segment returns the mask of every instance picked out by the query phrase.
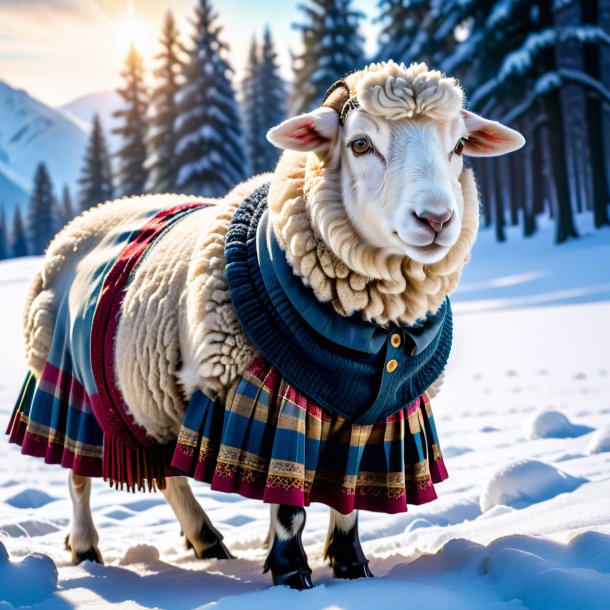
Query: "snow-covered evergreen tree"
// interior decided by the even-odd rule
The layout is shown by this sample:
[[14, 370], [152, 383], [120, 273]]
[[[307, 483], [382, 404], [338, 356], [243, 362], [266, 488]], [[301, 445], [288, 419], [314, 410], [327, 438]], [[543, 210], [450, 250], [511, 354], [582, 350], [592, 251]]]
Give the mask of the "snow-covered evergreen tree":
[[151, 94], [152, 115], [149, 120], [148, 141], [148, 151], [149, 157], [147, 163], [149, 173], [148, 192], [169, 192], [175, 190], [177, 178], [177, 166], [175, 154], [176, 140], [175, 124], [177, 115], [176, 95], [179, 89], [182, 66], [179, 33], [172, 12], [167, 11], [164, 22], [161, 39], [162, 51], [155, 57], [161, 64], [153, 72], [157, 82]]
[[0, 261], [10, 257], [10, 245], [8, 239], [8, 232], [6, 222], [6, 216], [5, 212], [4, 207], [0, 207]]
[[12, 256], [15, 257], [19, 257], [28, 256], [30, 248], [29, 249], [28, 238], [24, 225], [20, 209], [18, 208], [14, 212], [11, 244]]
[[67, 185], [64, 185], [62, 193], [62, 197], [61, 204], [59, 212], [60, 219], [62, 224], [66, 224], [75, 217], [75, 212], [69, 188]]
[[260, 65], [258, 44], [255, 37], [253, 37], [248, 58], [245, 75], [241, 85], [241, 116], [244, 146], [250, 175], [261, 173], [260, 166], [262, 138], [264, 137], [263, 130], [259, 118], [261, 107]]
[[241, 181], [246, 175], [245, 161], [238, 109], [231, 83], [232, 70], [225, 57], [228, 47], [220, 38], [221, 27], [209, 0], [199, 0], [196, 10], [195, 32], [193, 36], [189, 59], [184, 68], [185, 81], [177, 95], [178, 104], [176, 159], [178, 166], [177, 187], [179, 191], [215, 197], [224, 195], [231, 186]]
[[352, 9], [352, 0], [309, 0], [308, 4], [303, 4], [298, 7], [305, 13], [305, 23], [293, 25], [302, 32], [303, 52], [294, 58], [294, 95], [291, 103], [294, 114], [308, 111], [320, 103], [326, 90], [338, 79], [355, 70], [361, 69], [365, 60], [363, 48], [364, 40], [359, 31], [359, 22], [364, 15]]
[[[111, 167], [104, 134], [99, 116], [95, 114], [90, 138], [86, 152], [79, 182], [81, 189], [79, 195], [79, 205], [81, 210], [85, 210], [96, 204], [112, 199], [114, 193], [111, 171]], [[66, 188], [65, 186], [63, 203], [66, 203]], [[71, 208], [71, 199], [67, 192], [68, 202]], [[63, 210], [65, 219], [67, 211]]]
[[430, 0], [379, 0], [378, 4], [380, 12], [379, 20], [382, 24], [378, 41], [378, 60], [385, 61], [392, 59], [397, 62], [404, 62], [408, 65], [413, 61], [424, 61], [428, 58], [422, 57], [421, 48], [434, 36], [430, 29], [432, 17]]
[[147, 150], [146, 143], [148, 99], [144, 78], [144, 69], [142, 57], [133, 43], [128, 53], [124, 67], [121, 74], [125, 81], [125, 86], [116, 90], [123, 99], [124, 107], [112, 114], [123, 123], [120, 127], [115, 128], [112, 132], [121, 135], [122, 146], [115, 155], [119, 158], [118, 168], [116, 174], [117, 187], [121, 195], [133, 195], [145, 192], [148, 173], [146, 166]]
[[27, 230], [32, 254], [42, 254], [44, 250], [57, 231], [56, 199], [53, 193], [52, 183], [45, 164], [41, 162], [37, 167], [28, 211], [27, 224]]
[[284, 120], [287, 112], [286, 84], [280, 76], [277, 55], [274, 46], [270, 29], [265, 28], [261, 50], [260, 71], [260, 87], [261, 91], [260, 100], [259, 117], [262, 130], [261, 158], [260, 171], [273, 171], [281, 151], [271, 144], [266, 138], [267, 131]]
[[286, 118], [286, 98], [285, 83], [280, 77], [276, 54], [268, 27], [264, 33], [263, 44], [259, 47], [254, 39], [251, 46], [246, 75], [242, 83], [242, 119], [245, 145], [250, 173], [257, 174], [273, 170], [281, 152], [269, 142], [266, 137], [268, 130], [277, 125]]

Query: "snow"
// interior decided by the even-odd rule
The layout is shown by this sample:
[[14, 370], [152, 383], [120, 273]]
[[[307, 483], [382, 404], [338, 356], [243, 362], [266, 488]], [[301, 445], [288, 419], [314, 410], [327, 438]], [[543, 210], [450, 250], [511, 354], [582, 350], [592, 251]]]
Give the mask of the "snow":
[[[521, 239], [517, 229], [509, 229], [507, 243], [495, 244], [492, 231], [483, 230], [454, 299], [455, 341], [444, 385], [432, 404], [450, 479], [437, 486], [438, 500], [400, 515], [361, 513], [360, 533], [375, 578], [352, 582], [334, 581], [322, 558], [329, 510], [318, 504], [309, 508], [303, 541], [317, 587], [304, 593], [270, 586], [270, 576], [262, 574], [269, 509], [260, 502], [209, 490], [207, 485], [193, 484], [194, 492], [236, 559], [223, 562], [196, 559], [183, 545], [176, 520], [161, 495], [120, 493], [95, 480], [91, 505], [106, 565], [87, 563], [72, 567], [63, 545], [71, 514], [65, 470], [22, 455], [3, 439], [0, 448], [0, 562], [20, 595], [39, 589], [41, 601], [28, 601], [34, 609], [105, 608], [111, 603], [123, 608], [264, 608], [283, 607], [350, 610], [442, 607], [473, 610], [520, 610], [524, 608], [562, 610], [607, 608], [610, 595], [610, 308], [610, 230], [592, 231], [590, 216], [577, 218], [582, 239], [553, 247], [553, 226], [544, 222], [534, 239]], [[7, 421], [25, 370], [21, 340], [20, 312], [27, 283], [38, 263], [35, 257], [0, 263], [0, 420]], [[11, 596], [0, 576], [0, 609], [23, 602]], [[58, 586], [50, 559], [23, 559], [36, 553], [47, 555], [58, 569]]]
[[534, 414], [532, 418], [525, 423], [524, 432], [525, 437], [529, 439], [550, 438], [568, 438], [581, 436], [592, 431], [591, 427], [584, 425], [578, 425], [571, 422], [564, 414], [557, 411], [549, 410]]
[[598, 429], [592, 436], [587, 450], [589, 454], [595, 454], [607, 452], [610, 452], [610, 426], [606, 426], [606, 427]]
[[46, 555], [38, 554], [32, 554], [17, 562], [11, 561], [4, 545], [0, 541], [0, 608], [30, 604], [47, 599], [55, 590], [57, 586], [58, 576], [57, 569], [52, 559]]
[[485, 512], [497, 506], [508, 506], [516, 508], [522, 508], [541, 501], [546, 500], [562, 493], [571, 492], [584, 483], [584, 479], [573, 477], [553, 466], [537, 460], [526, 459], [510, 463], [497, 471], [484, 483], [480, 499], [481, 510]]

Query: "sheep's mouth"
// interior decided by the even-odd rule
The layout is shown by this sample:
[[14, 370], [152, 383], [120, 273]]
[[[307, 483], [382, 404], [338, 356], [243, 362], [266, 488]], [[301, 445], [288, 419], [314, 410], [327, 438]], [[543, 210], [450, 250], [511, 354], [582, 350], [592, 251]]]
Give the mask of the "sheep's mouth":
[[450, 248], [448, 245], [437, 242], [438, 234], [435, 234], [431, 241], [426, 244], [413, 244], [406, 241], [401, 237], [397, 231], [393, 231], [393, 235], [400, 243], [403, 254], [425, 264], [426, 263], [436, 262], [441, 259]]

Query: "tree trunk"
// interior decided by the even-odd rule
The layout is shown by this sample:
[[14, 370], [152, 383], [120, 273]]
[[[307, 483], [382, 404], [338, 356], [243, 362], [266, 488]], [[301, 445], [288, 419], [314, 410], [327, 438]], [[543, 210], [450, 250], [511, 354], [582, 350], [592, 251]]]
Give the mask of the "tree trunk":
[[532, 134], [532, 142], [531, 147], [532, 163], [531, 168], [533, 176], [532, 201], [532, 209], [534, 215], [538, 215], [544, 212], [545, 195], [544, 176], [544, 160], [542, 134], [542, 127], [539, 123], [535, 128]]
[[505, 232], [505, 221], [502, 192], [501, 169], [499, 163], [499, 159], [494, 159], [489, 161], [490, 170], [493, 165], [492, 176], [492, 186], [494, 194], [494, 212], [495, 224], [496, 240], [503, 243], [506, 239]]
[[[585, 100], [585, 106], [592, 175], [594, 223], [596, 228], [610, 224], [607, 207], [610, 200], [610, 195], [608, 187], [608, 177], [606, 173], [603, 116], [602, 103], [598, 97], [587, 90]], [[585, 71], [589, 76], [597, 81], [602, 81], [600, 48], [597, 44], [583, 44], [583, 55]], [[583, 24], [599, 25], [599, 0], [587, 0], [580, 3], [581, 7]]]
[[523, 151], [512, 155], [507, 158], [506, 168], [508, 179], [508, 196], [510, 200], [511, 222], [511, 226], [518, 226], [519, 222], [520, 210], [524, 210], [523, 201]]
[[[554, 187], [556, 202], [556, 229], [555, 242], [559, 244], [572, 237], [578, 237], [574, 222], [569, 186], [568, 175], [569, 167], [566, 162], [565, 147], [565, 127], [563, 111], [561, 104], [561, 93], [557, 90], [553, 90], [544, 97], [544, 105], [548, 119], [548, 126], [547, 131], [550, 179], [554, 182], [548, 186]], [[554, 72], [557, 68], [557, 62], [556, 51], [554, 47], [548, 47], [540, 55], [540, 66], [544, 72]], [[542, 2], [539, 10], [540, 28], [550, 28], [554, 27], [553, 7], [551, 2]]]
[[[531, 143], [525, 147], [519, 158], [520, 159], [523, 175], [523, 200], [522, 204], [523, 214], [523, 235], [526, 237], [533, 235], [537, 229], [534, 208], [534, 175], [533, 168], [535, 145]], [[530, 129], [526, 126], [525, 132], [529, 135]]]
[[492, 195], [490, 192], [489, 173], [489, 167], [476, 161], [472, 165], [476, 176], [482, 212], [482, 225], [487, 228], [487, 227], [491, 226], [492, 219], [490, 203], [492, 199]]
[[578, 238], [578, 234], [574, 223], [573, 214], [570, 198], [569, 184], [567, 174], [569, 168], [566, 163], [563, 145], [563, 124], [559, 93], [555, 91], [546, 96], [545, 103], [551, 128], [547, 130], [549, 145], [548, 149], [551, 173], [555, 188], [557, 201], [556, 214], [556, 227], [555, 242], [559, 244], [564, 242], [571, 237]]

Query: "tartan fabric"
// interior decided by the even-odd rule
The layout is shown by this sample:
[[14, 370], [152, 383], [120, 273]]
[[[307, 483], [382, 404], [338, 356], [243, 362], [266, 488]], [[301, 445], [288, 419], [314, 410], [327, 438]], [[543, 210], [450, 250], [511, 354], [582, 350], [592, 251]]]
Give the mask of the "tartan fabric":
[[[9, 442], [20, 445], [23, 454], [43, 458], [47, 464], [59, 464], [82, 476], [102, 476], [103, 433], [92, 411], [90, 399], [81, 382], [76, 379], [71, 358], [63, 345], [67, 340], [67, 334], [62, 335], [56, 334], [48, 359], [38, 384], [32, 374], [28, 373], [8, 427]], [[66, 308], [61, 308], [58, 320], [67, 315]]]
[[228, 395], [224, 406], [216, 404], [199, 392], [191, 399], [177, 443], [171, 466], [198, 480], [210, 483], [213, 489], [280, 504], [306, 506], [313, 502], [322, 502], [345, 514], [358, 509], [390, 513], [406, 512], [408, 504], [421, 504], [437, 498], [433, 485], [447, 478], [430, 404], [424, 395], [396, 413], [372, 425], [353, 424], [310, 401], [281, 377], [277, 370], [260, 356], [249, 367]]
[[199, 203], [189, 203], [169, 208], [146, 208], [134, 215], [130, 222], [131, 231], [123, 225], [108, 233], [94, 252], [94, 270], [80, 277], [81, 283], [87, 282], [76, 309], [70, 310], [70, 296], [74, 278], [57, 287], [57, 312], [51, 347], [39, 381], [29, 372], [8, 425], [9, 442], [21, 445], [23, 454], [44, 458], [47, 463], [60, 464], [82, 476], [102, 476], [112, 484], [134, 490], [163, 484], [163, 476], [174, 474], [169, 465], [175, 445], [157, 445], [134, 421], [117, 386], [114, 368], [114, 344], [122, 299], [134, 271], [156, 240], [186, 215], [205, 206]]

